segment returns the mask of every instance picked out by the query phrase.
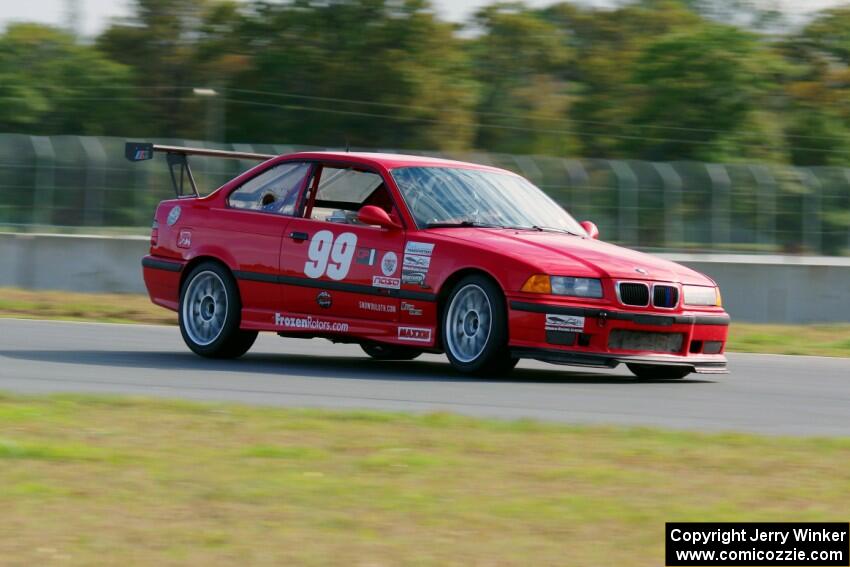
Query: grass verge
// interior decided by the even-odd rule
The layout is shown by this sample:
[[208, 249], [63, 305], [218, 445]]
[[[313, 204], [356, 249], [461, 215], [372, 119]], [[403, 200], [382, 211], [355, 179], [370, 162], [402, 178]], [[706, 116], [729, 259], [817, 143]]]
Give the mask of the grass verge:
[[834, 521], [846, 515], [847, 487], [850, 483], [850, 439], [768, 438], [750, 435], [677, 433], [657, 430], [565, 426], [483, 420], [440, 414], [420, 416], [366, 412], [273, 409], [146, 400], [59, 396], [36, 398], [0, 395], [0, 505], [4, 511], [4, 526], [0, 533], [0, 557], [13, 566], [58, 563], [71, 565], [118, 564], [139, 565], [460, 565], [660, 565], [663, 561], [663, 530], [665, 521]]
[[0, 288], [0, 316], [9, 317], [126, 323], [176, 324], [178, 318], [175, 313], [152, 304], [147, 295], [135, 294], [96, 294], [59, 291], [27, 290], [8, 288]]
[[[36, 291], [0, 288], [0, 317], [17, 317], [107, 322], [176, 324], [176, 314], [152, 304], [147, 296], [130, 294], [95, 294], [49, 291]], [[850, 357], [850, 324], [796, 325], [767, 325], [740, 323], [732, 323], [728, 345], [728, 351], [781, 354]]]

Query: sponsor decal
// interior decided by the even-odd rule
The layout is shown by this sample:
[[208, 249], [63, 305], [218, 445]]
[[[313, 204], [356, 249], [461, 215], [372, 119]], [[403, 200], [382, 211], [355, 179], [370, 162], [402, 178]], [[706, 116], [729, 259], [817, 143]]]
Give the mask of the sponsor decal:
[[135, 154], [134, 161], [140, 161], [147, 160], [152, 158], [152, 151], [148, 151], [143, 149], [138, 149]]
[[176, 224], [180, 217], [181, 213], [181, 208], [179, 205], [172, 208], [167, 217], [167, 225], [172, 226]]
[[322, 291], [317, 294], [316, 300], [318, 305], [322, 308], [326, 309], [332, 307], [332, 296], [328, 291]]
[[357, 248], [355, 255], [355, 262], [356, 264], [372, 266], [375, 264], [376, 254], [376, 250], [368, 248]]
[[388, 304], [380, 303], [369, 301], [359, 301], [358, 305], [361, 310], [384, 313], [396, 313], [396, 306], [393, 304]]
[[432, 332], [431, 328], [408, 327], [398, 327], [398, 339], [400, 340], [414, 342], [422, 342], [431, 343]]
[[191, 248], [191, 231], [187, 230], [181, 230], [178, 237], [177, 243], [177, 247], [182, 248]]
[[425, 288], [425, 273], [421, 272], [412, 272], [404, 269], [402, 276], [403, 284], [418, 285]]
[[567, 331], [572, 332], [584, 330], [585, 317], [577, 316], [557, 315], [553, 314], [546, 314], [545, 330], [550, 331]]
[[411, 241], [407, 241], [405, 249], [405, 255], [412, 254], [410, 255], [431, 256], [434, 248], [434, 243], [426, 243]]
[[413, 270], [419, 270], [426, 271], [430, 268], [431, 256], [425, 256], [409, 254], [405, 254], [403, 262], [403, 267], [412, 269]]
[[398, 264], [398, 260], [397, 256], [394, 252], [390, 251], [385, 253], [382, 259], [381, 263], [381, 267], [382, 271], [385, 276], [392, 276], [396, 272]]
[[357, 241], [357, 235], [351, 232], [343, 233], [335, 237], [331, 230], [322, 230], [315, 233], [310, 240], [308, 251], [308, 258], [304, 266], [304, 272], [308, 277], [316, 279], [325, 275], [333, 280], [343, 280], [348, 274], [355, 253]]
[[420, 316], [423, 314], [423, 310], [418, 308], [413, 304], [406, 302], [401, 302], [400, 309], [412, 316]]
[[344, 332], [348, 332], [349, 328], [348, 323], [333, 322], [308, 316], [303, 316], [295, 317], [282, 315], [279, 313], [275, 313], [275, 326], [294, 329], [320, 331]]
[[399, 289], [401, 284], [400, 278], [396, 278], [381, 276], [373, 276], [372, 284], [374, 288], [375, 287], [389, 289]]
[[405, 284], [418, 285], [424, 288], [427, 287], [425, 281], [429, 270], [434, 247], [434, 243], [426, 243], [411, 241], [406, 243], [403, 265], [402, 276]]

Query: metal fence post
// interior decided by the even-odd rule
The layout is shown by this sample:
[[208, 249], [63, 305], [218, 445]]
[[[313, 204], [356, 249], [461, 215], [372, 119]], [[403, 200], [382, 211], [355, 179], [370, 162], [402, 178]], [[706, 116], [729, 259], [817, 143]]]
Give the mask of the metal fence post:
[[55, 185], [55, 166], [56, 154], [52, 142], [48, 136], [29, 136], [35, 155], [35, 168], [33, 200], [33, 207], [31, 222], [35, 225], [51, 225], [53, 206], [53, 201]]
[[775, 246], [777, 242], [776, 227], [776, 205], [778, 186], [774, 177], [766, 166], [758, 165], [750, 165], [749, 169], [755, 180], [758, 188], [756, 217], [757, 241], [760, 244]]
[[670, 163], [652, 163], [662, 180], [664, 199], [664, 247], [679, 246], [684, 242], [684, 227], [682, 215], [682, 195], [683, 183], [681, 177]]
[[718, 164], [706, 164], [707, 171], [712, 184], [711, 209], [711, 244], [715, 247], [719, 244], [729, 244], [731, 240], [731, 224], [730, 220], [731, 208], [731, 199], [730, 195], [731, 185], [731, 180], [725, 166]]
[[797, 168], [797, 172], [807, 191], [803, 198], [802, 217], [802, 239], [806, 248], [818, 254], [822, 253], [822, 247], [821, 198], [822, 185], [820, 181], [809, 168]]
[[518, 168], [522, 171], [523, 175], [537, 185], [542, 184], [543, 174], [541, 170], [530, 156], [519, 156], [513, 155], [512, 157]]
[[[235, 151], [250, 153], [255, 153], [255, 149], [253, 145], [249, 144], [233, 143], [231, 148]], [[238, 168], [240, 173], [247, 170], [251, 167], [255, 166], [257, 162], [248, 162], [241, 160], [236, 163], [238, 163]], [[277, 152], [277, 146], [274, 146], [274, 151]], [[278, 152], [281, 153], [288, 153], [286, 152]]]
[[[847, 181], [848, 185], [847, 191], [850, 192], [850, 168], [843, 168], [844, 177]], [[850, 251], [850, 223], [848, 223], [847, 246], [848, 253]]]
[[639, 188], [637, 176], [626, 162], [621, 161], [607, 160], [618, 181], [619, 202], [618, 221], [618, 241], [634, 245], [638, 244], [638, 224]]
[[[586, 185], [589, 179], [589, 175], [581, 161], [577, 159], [563, 159], [562, 162], [568, 177], [569, 184], [568, 189], [568, 193], [569, 205], [571, 209], [575, 209], [579, 208], [576, 198], [577, 188]], [[588, 211], [582, 214], [588, 214]]]
[[86, 226], [104, 226], [104, 212], [105, 168], [107, 160], [107, 155], [98, 137], [80, 136], [78, 139], [86, 157], [86, 182], [84, 202], [84, 222]]

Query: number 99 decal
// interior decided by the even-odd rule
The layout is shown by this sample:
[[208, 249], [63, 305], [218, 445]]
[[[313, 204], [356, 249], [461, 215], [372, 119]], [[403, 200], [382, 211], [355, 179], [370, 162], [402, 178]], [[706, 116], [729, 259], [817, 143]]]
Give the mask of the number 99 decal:
[[310, 241], [308, 252], [308, 259], [304, 266], [304, 274], [311, 278], [319, 278], [325, 274], [333, 280], [343, 280], [348, 274], [356, 248], [357, 240], [356, 234], [350, 232], [341, 234], [334, 240], [334, 234], [328, 230], [323, 230], [314, 234]]

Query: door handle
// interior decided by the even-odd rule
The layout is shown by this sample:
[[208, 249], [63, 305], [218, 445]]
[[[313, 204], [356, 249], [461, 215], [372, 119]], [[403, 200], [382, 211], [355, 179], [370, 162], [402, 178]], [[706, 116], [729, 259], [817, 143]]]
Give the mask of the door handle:
[[289, 234], [290, 238], [295, 241], [300, 242], [307, 240], [309, 238], [309, 234], [305, 232], [295, 231]]

